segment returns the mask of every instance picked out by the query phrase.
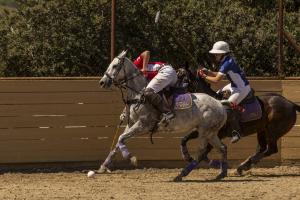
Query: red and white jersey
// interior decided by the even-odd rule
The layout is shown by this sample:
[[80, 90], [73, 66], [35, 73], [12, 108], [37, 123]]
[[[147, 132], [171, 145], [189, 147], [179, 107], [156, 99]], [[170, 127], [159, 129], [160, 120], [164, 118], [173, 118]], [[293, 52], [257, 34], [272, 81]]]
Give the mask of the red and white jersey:
[[[150, 81], [151, 80], [158, 74], [158, 70], [162, 67], [160, 66], [166, 63], [164, 62], [160, 62], [160, 61], [158, 62], [149, 62], [147, 68], [147, 77]], [[143, 58], [140, 56], [136, 58], [133, 62], [136, 66], [138, 69], [142, 70], [143, 66]]]

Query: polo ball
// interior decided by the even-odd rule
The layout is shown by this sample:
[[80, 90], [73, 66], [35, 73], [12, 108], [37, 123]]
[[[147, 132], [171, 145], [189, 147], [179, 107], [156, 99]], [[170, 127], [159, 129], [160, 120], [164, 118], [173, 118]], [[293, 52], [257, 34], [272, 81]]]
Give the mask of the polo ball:
[[95, 172], [94, 171], [90, 171], [87, 173], [87, 177], [90, 178], [94, 176], [95, 174]]

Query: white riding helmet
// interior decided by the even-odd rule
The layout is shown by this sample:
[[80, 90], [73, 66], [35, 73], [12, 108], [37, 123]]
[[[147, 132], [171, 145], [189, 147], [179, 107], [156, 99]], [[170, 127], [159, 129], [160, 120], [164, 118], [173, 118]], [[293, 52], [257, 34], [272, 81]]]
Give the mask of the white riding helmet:
[[214, 54], [222, 54], [229, 53], [230, 51], [228, 43], [223, 41], [219, 41], [215, 43], [214, 43], [213, 47], [209, 52], [209, 53]]

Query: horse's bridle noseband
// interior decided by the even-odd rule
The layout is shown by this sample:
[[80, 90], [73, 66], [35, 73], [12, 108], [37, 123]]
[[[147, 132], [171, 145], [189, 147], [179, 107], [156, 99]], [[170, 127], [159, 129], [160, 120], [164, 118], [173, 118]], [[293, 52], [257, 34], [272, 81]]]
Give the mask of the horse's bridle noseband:
[[[121, 87], [125, 89], [130, 89], [135, 92], [139, 94], [141, 93], [137, 91], [127, 85], [127, 83], [128, 81], [133, 79], [143, 74], [140, 72], [137, 73], [133, 73], [132, 76], [128, 77], [126, 75], [125, 67], [121, 67], [124, 66], [125, 58], [115, 57], [119, 59], [119, 63], [115, 66], [118, 67], [118, 71], [116, 73], [113, 77], [111, 76], [106, 72], [104, 73], [109, 79], [116, 87]], [[120, 81], [116, 81], [115, 79], [118, 75], [122, 69], [123, 69], [125, 77], [124, 79]]]
[[[139, 99], [128, 99], [128, 96], [125, 100], [124, 95], [122, 88], [123, 89], [129, 89], [137, 94], [142, 94], [142, 92], [138, 91], [135, 89], [129, 86], [128, 86], [127, 82], [139, 76], [143, 76], [144, 77], [142, 73], [139, 71], [135, 73], [133, 73], [129, 78], [128, 76], [127, 78], [125, 66], [124, 68], [125, 57], [119, 58], [121, 57], [115, 57], [119, 59], [119, 63], [114, 67], [118, 67], [118, 70], [112, 78], [106, 71], [105, 74], [108, 78], [116, 87], [120, 89], [122, 96], [122, 97], [124, 104], [128, 106], [132, 104], [141, 103], [141, 100]], [[117, 81], [115, 79], [118, 75], [122, 69], [123, 67], [124, 72], [124, 76], [125, 76], [123, 80]]]

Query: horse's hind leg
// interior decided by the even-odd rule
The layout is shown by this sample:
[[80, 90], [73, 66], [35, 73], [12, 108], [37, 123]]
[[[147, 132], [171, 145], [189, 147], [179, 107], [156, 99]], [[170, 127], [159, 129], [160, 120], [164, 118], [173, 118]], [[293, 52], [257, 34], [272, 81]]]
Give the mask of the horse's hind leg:
[[182, 181], [182, 178], [186, 176], [194, 169], [198, 166], [199, 162], [199, 161], [203, 160], [202, 157], [204, 154], [205, 153], [208, 142], [206, 137], [204, 137], [201, 133], [199, 137], [198, 136], [199, 142], [198, 155], [198, 159], [196, 160], [192, 159], [186, 167], [182, 169], [182, 170], [179, 175], [174, 178], [173, 180], [177, 182], [180, 181]]
[[216, 178], [216, 180], [220, 180], [226, 177], [227, 175], [228, 168], [227, 157], [227, 149], [226, 145], [222, 143], [220, 139], [218, 138], [217, 134], [213, 134], [209, 140], [209, 143], [221, 154], [220, 169], [220, 173]]
[[237, 169], [237, 174], [242, 175], [243, 170], [244, 171], [249, 171], [247, 170], [251, 169], [252, 165], [257, 164], [265, 155], [264, 153], [267, 149], [267, 147], [266, 132], [264, 131], [257, 133], [257, 138], [258, 142], [257, 149], [256, 153], [248, 158], [242, 163], [241, 164]]
[[181, 139], [181, 145], [180, 145], [182, 157], [185, 161], [192, 162], [193, 160], [193, 159], [189, 153], [187, 146], [187, 143], [189, 140], [197, 138], [199, 135], [198, 131], [194, 131], [190, 133]]
[[[199, 135], [198, 131], [194, 131], [182, 138], [180, 148], [181, 148], [181, 152], [183, 160], [188, 161], [186, 162], [191, 162], [194, 160], [190, 154], [187, 147], [187, 142], [192, 139], [196, 139]], [[204, 153], [201, 160], [198, 160], [199, 164], [202, 160], [207, 163], [209, 167], [216, 168], [220, 168], [220, 162], [217, 160], [210, 160], [208, 157], [209, 152], [213, 149], [212, 145], [208, 144]]]

